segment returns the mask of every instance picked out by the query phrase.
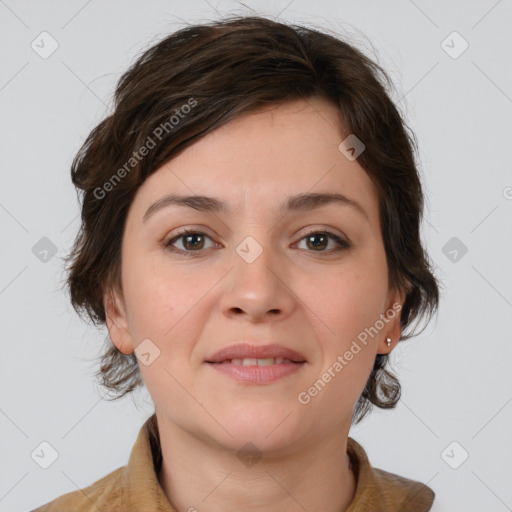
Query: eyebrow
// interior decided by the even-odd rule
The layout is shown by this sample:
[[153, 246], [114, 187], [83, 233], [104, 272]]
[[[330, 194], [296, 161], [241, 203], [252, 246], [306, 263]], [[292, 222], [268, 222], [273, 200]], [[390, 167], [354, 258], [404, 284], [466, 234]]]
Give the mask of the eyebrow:
[[[303, 193], [293, 196], [289, 196], [280, 208], [281, 212], [306, 211], [321, 207], [330, 204], [340, 204], [352, 207], [369, 220], [368, 214], [358, 202], [340, 193]], [[229, 209], [228, 204], [217, 198], [199, 195], [186, 196], [175, 194], [170, 194], [161, 198], [151, 205], [146, 211], [143, 217], [143, 222], [145, 222], [158, 211], [169, 206], [174, 205], [186, 207], [205, 212], [228, 213]]]

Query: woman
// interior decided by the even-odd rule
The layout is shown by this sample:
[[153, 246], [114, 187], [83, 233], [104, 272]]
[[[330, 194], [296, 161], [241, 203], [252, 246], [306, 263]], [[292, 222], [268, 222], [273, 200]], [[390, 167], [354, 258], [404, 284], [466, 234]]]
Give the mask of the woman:
[[144, 383], [155, 403], [155, 412], [142, 427], [127, 464], [84, 489], [61, 496], [36, 511], [202, 511], [417, 511], [431, 510], [434, 490], [419, 482], [372, 467], [362, 446], [349, 436], [350, 426], [360, 421], [373, 407], [392, 408], [400, 400], [400, 382], [387, 368], [389, 354], [399, 342], [413, 336], [404, 330], [421, 317], [431, 317], [438, 305], [439, 288], [419, 236], [424, 197], [414, 158], [415, 142], [387, 93], [388, 77], [380, 67], [350, 45], [328, 34], [255, 16], [227, 18], [214, 24], [186, 27], [147, 50], [121, 78], [117, 86], [114, 112], [93, 130], [72, 164], [73, 183], [83, 192], [82, 227], [69, 258], [69, 285], [74, 309], [107, 326], [111, 342], [98, 373], [104, 385], [121, 397]]

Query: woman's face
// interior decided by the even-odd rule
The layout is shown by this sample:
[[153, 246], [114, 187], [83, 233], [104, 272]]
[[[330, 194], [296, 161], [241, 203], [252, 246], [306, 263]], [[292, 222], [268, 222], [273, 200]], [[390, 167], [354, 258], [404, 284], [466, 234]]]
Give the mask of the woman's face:
[[[385, 253], [380, 232], [377, 192], [357, 160], [350, 161], [338, 148], [343, 139], [337, 108], [319, 98], [291, 102], [234, 120], [204, 137], [152, 174], [139, 189], [129, 211], [122, 244], [122, 277], [123, 297], [117, 296], [117, 309], [107, 302], [109, 335], [123, 353], [136, 352], [143, 380], [154, 402], [160, 422], [170, 422], [194, 436], [236, 451], [248, 441], [261, 450], [291, 449], [320, 441], [335, 428], [349, 429], [354, 405], [370, 374], [376, 354], [389, 352], [384, 341], [387, 335], [395, 342], [400, 335], [398, 305], [402, 300], [388, 285]], [[299, 352], [304, 362], [255, 367], [253, 360], [213, 363], [215, 352], [242, 342], [261, 347], [272, 344]], [[308, 194], [341, 194], [355, 203], [309, 199]], [[196, 198], [186, 202], [152, 206], [171, 194]], [[207, 196], [224, 205], [223, 209], [212, 209], [213, 202], [197, 198]], [[184, 228], [196, 234], [178, 236]]]

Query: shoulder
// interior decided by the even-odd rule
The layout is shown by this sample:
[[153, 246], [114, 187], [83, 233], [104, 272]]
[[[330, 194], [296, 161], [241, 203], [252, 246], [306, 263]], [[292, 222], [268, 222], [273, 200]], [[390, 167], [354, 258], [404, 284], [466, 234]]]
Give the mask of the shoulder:
[[99, 510], [103, 510], [102, 505], [108, 505], [109, 512], [114, 512], [118, 506], [123, 507], [123, 488], [124, 474], [125, 466], [117, 469], [86, 487], [78, 490], [67, 493], [31, 511], [32, 512], [67, 512], [71, 510], [74, 512], [96, 512]]
[[111, 512], [133, 512], [141, 510], [163, 510], [174, 512], [157, 480], [161, 457], [155, 413], [144, 424], [141, 428], [132, 449], [127, 465], [119, 468], [108, 474], [87, 487], [63, 495], [30, 512], [98, 512], [99, 510]]
[[356, 491], [352, 505], [347, 512], [358, 512], [364, 510], [373, 510], [381, 512], [394, 512], [398, 510], [402, 512], [430, 512], [435, 496], [434, 491], [425, 484], [372, 466], [363, 447], [349, 436], [347, 449], [357, 481]]
[[430, 511], [435, 497], [435, 493], [430, 487], [420, 482], [395, 474], [377, 468], [373, 468], [374, 478], [376, 486], [383, 502], [392, 507], [397, 505], [402, 512]]

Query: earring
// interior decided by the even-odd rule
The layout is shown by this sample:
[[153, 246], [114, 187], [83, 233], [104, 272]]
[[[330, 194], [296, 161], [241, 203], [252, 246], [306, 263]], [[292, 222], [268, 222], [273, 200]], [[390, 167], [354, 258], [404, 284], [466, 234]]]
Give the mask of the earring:
[[387, 347], [389, 348], [391, 344], [391, 340], [392, 342], [391, 338], [387, 337], [386, 340]]

